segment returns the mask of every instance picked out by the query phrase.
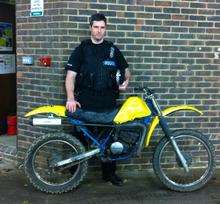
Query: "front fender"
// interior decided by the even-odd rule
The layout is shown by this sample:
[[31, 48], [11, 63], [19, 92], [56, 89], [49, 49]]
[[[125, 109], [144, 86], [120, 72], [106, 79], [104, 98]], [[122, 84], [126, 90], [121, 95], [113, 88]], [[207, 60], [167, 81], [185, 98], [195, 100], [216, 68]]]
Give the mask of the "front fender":
[[164, 116], [168, 115], [177, 111], [183, 110], [196, 112], [200, 114], [200, 115], [204, 114], [202, 112], [193, 106], [187, 105], [180, 105], [178, 106], [170, 107], [165, 109], [165, 110], [162, 111], [162, 115]]
[[56, 115], [60, 117], [67, 117], [65, 113], [66, 111], [66, 110], [65, 106], [59, 105], [51, 105], [47, 106], [42, 106], [35, 109], [34, 109], [26, 114], [25, 117], [29, 117], [35, 115], [45, 113], [51, 113]]
[[[184, 110], [187, 111], [191, 111], [199, 113], [200, 115], [204, 114], [202, 112], [193, 106], [187, 105], [178, 105], [180, 106], [175, 106], [167, 108], [162, 111], [162, 115], [165, 116], [169, 115], [170, 114], [175, 112]], [[147, 147], [148, 146], [153, 135], [154, 131], [157, 126], [159, 122], [159, 118], [157, 115], [152, 121], [149, 128], [145, 141], [145, 147]]]

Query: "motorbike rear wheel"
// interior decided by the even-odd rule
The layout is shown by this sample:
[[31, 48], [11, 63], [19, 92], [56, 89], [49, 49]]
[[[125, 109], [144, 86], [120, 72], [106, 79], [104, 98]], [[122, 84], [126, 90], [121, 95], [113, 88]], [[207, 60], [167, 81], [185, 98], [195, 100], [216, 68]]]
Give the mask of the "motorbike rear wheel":
[[53, 163], [67, 159], [75, 155], [85, 152], [85, 149], [81, 142], [71, 135], [63, 133], [50, 133], [38, 138], [30, 147], [28, 151], [26, 156], [24, 165], [25, 169], [25, 173], [29, 179], [32, 184], [38, 189], [44, 192], [48, 193], [57, 194], [63, 193], [69, 191], [78, 186], [85, 176], [87, 172], [87, 161], [84, 161], [71, 167], [66, 168], [59, 170], [52, 167]]
[[153, 166], [155, 173], [161, 182], [167, 187], [172, 190], [183, 192], [187, 192], [192, 191], [199, 189], [205, 185], [211, 178], [213, 174], [215, 165], [215, 153], [213, 144], [200, 132], [192, 130], [182, 130], [184, 129], [172, 132], [172, 136], [174, 136], [176, 142], [182, 154], [186, 161], [189, 168], [189, 172], [186, 172], [182, 165], [173, 148], [170, 141], [166, 137], [162, 138], [158, 144], [154, 153], [153, 162]]

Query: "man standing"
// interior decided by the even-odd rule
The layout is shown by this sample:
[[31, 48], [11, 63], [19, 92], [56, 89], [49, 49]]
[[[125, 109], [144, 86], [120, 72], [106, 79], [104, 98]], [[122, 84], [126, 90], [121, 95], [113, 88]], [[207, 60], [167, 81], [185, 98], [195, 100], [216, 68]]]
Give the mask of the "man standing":
[[[118, 92], [126, 89], [129, 83], [130, 73], [128, 69], [128, 65], [124, 57], [118, 48], [110, 42], [105, 40], [104, 39], [106, 31], [106, 17], [102, 14], [98, 13], [92, 15], [90, 19], [90, 24], [91, 38], [83, 41], [81, 43], [72, 53], [65, 68], [67, 72], [65, 84], [66, 86], [67, 98], [66, 107], [69, 112], [75, 112], [78, 107], [84, 110], [99, 112], [108, 111], [114, 109], [116, 106], [116, 100], [118, 96]], [[110, 182], [115, 185], [122, 185], [122, 179], [115, 174], [116, 168], [116, 162], [102, 162], [102, 167], [103, 179]], [[118, 81], [118, 71], [120, 71], [121, 79]]]

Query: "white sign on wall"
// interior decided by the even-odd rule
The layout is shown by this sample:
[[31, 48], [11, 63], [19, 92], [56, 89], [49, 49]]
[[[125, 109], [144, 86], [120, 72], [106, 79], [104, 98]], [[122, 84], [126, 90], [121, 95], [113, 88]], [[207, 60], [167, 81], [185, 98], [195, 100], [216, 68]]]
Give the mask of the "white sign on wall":
[[43, 16], [44, 14], [44, 0], [31, 0], [31, 11], [30, 16], [34, 17], [39, 16]]
[[5, 74], [14, 73], [16, 72], [15, 65], [15, 54], [0, 54], [0, 74]]

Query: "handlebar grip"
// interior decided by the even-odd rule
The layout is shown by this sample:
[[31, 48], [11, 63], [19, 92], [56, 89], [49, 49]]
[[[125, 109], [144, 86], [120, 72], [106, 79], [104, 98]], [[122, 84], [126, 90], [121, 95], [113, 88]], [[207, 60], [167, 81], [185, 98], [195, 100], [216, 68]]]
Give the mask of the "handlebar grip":
[[146, 87], [148, 94], [154, 94], [155, 92], [155, 91]]
[[134, 91], [143, 91], [143, 87], [134, 87]]
[[143, 91], [141, 92], [146, 91], [147, 93], [148, 94], [151, 95], [149, 94], [154, 94], [155, 91], [151, 89], [150, 89], [147, 87], [134, 87], [134, 91]]

